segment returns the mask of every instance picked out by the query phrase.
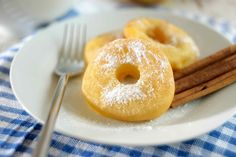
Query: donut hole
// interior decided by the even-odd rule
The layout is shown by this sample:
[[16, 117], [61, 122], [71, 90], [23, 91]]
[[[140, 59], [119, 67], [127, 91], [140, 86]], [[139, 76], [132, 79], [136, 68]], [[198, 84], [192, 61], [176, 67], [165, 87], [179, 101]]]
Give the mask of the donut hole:
[[140, 77], [140, 73], [138, 67], [134, 65], [130, 64], [123, 64], [121, 65], [120, 65], [116, 71], [116, 77], [120, 83], [125, 84], [134, 84], [138, 81]]
[[148, 36], [154, 40], [155, 40], [161, 43], [166, 44], [169, 42], [168, 37], [164, 32], [163, 30], [157, 27], [153, 29], [150, 29], [147, 33]]

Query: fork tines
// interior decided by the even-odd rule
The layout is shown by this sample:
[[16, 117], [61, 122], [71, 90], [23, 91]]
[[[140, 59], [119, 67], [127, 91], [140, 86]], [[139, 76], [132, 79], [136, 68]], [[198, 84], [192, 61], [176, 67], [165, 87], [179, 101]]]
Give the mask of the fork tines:
[[[61, 46], [62, 45], [59, 58], [60, 57], [66, 59], [64, 60], [77, 61], [83, 59], [83, 53], [84, 47], [86, 40], [86, 25], [84, 24], [66, 23], [68, 24], [65, 24], [64, 32]], [[70, 57], [68, 58], [64, 58], [65, 57]], [[62, 56], [64, 57], [61, 57]]]

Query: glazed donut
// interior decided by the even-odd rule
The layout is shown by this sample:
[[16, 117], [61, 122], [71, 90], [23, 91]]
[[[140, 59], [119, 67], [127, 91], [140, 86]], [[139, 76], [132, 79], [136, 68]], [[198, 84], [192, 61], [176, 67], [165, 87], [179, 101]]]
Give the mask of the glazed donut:
[[159, 50], [155, 43], [147, 41], [143, 41], [138, 39], [118, 39], [105, 45], [103, 48], [99, 49], [99, 53], [93, 61], [88, 66], [85, 71], [82, 83], [82, 91], [89, 105], [99, 113], [105, 116], [119, 120], [128, 121], [144, 121], [153, 119], [161, 115], [168, 110], [174, 95], [174, 82], [172, 69], [165, 55], [161, 52]]
[[194, 62], [197, 58], [199, 54], [199, 51], [196, 45], [189, 35], [185, 32], [179, 28], [163, 20], [156, 19], [150, 18], [139, 18], [141, 19], [136, 19], [132, 20], [125, 26], [124, 30], [124, 34], [126, 38], [134, 38], [153, 41], [158, 44], [159, 44], [162, 50], [166, 55], [171, 64], [173, 70], [178, 70], [183, 68]]
[[110, 42], [116, 39], [119, 39], [123, 38], [123, 33], [118, 31], [113, 31], [115, 32], [110, 32], [102, 34], [92, 39], [86, 44], [85, 49], [85, 53], [84, 51], [85, 57], [85, 62], [88, 63], [93, 59], [96, 55], [97, 50], [102, 47], [109, 42]]

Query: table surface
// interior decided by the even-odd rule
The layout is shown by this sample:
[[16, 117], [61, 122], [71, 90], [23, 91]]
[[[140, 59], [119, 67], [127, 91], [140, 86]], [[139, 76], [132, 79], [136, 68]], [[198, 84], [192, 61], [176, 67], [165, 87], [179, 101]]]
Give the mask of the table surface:
[[[178, 10], [184, 10], [193, 12], [206, 14], [206, 15], [223, 19], [232, 22], [235, 26], [236, 24], [236, 18], [235, 20], [236, 11], [235, 7], [236, 5], [236, 1], [234, 0], [202, 0], [202, 7], [200, 7], [192, 0], [166, 0], [166, 2], [161, 6], [165, 7]], [[74, 7], [79, 9], [83, 13], [92, 13], [112, 9], [119, 5], [131, 5], [131, 4], [130, 0], [81, 0], [79, 1], [75, 1]], [[5, 16], [9, 16], [2, 10], [4, 9], [0, 9], [0, 52], [1, 52], [8, 47], [13, 44], [19, 41], [20, 37], [16, 34], [16, 32], [8, 28], [4, 27], [3, 26], [4, 22], [3, 17]], [[23, 30], [21, 29], [20, 29], [16, 31]], [[29, 22], [33, 22], [32, 20]], [[20, 32], [17, 34], [21, 34]]]
[[[170, 145], [158, 146], [133, 147], [119, 146], [110, 146], [88, 142], [66, 136], [56, 132], [53, 134], [51, 146], [49, 150], [49, 156], [128, 156], [171, 156], [236, 156], [236, 115], [228, 121], [225, 124], [210, 132], [194, 139], [187, 141]], [[9, 72], [12, 59], [20, 48], [28, 38], [18, 44], [13, 46], [0, 54], [0, 156], [30, 156], [37, 140], [36, 139], [42, 126], [25, 111], [16, 99], [11, 89], [11, 85], [9, 79]], [[119, 3], [117, 1], [105, 0], [84, 0], [74, 7], [73, 11], [58, 19], [63, 19], [73, 15], [77, 15], [76, 11], [81, 14], [98, 12], [102, 10], [111, 10], [121, 6], [125, 7], [131, 5], [127, 2]], [[212, 19], [214, 19], [216, 23], [211, 27], [219, 26], [219, 31], [229, 37], [230, 40], [236, 43], [236, 38], [235, 27], [228, 23], [220, 22], [214, 18], [207, 18], [208, 23]], [[186, 8], [190, 12], [196, 12], [200, 14], [207, 14], [211, 16], [215, 16], [219, 20], [219, 16], [210, 11], [211, 14], [201, 11], [197, 7], [186, 0], [189, 5], [197, 10]], [[170, 8], [184, 8], [181, 4], [166, 3], [164, 6]], [[229, 27], [224, 27], [226, 23]], [[221, 0], [213, 0], [217, 2]], [[214, 1], [209, 0], [209, 3]], [[229, 21], [230, 16], [227, 16]], [[208, 24], [211, 26], [212, 22]]]
[[[235, 19], [236, 11], [235, 7], [236, 5], [236, 0], [202, 0], [202, 7], [199, 7], [194, 0], [167, 0], [161, 5], [163, 6], [172, 9], [189, 11], [208, 15], [209, 16], [225, 19], [225, 20], [230, 21], [236, 25], [236, 17]], [[115, 6], [123, 3], [124, 5], [128, 4], [129, 5], [131, 4], [129, 0], [81, 0], [83, 1], [79, 1], [76, 7], [80, 8], [80, 10], [84, 13], [92, 13], [98, 11], [112, 9], [111, 5], [112, 6]]]

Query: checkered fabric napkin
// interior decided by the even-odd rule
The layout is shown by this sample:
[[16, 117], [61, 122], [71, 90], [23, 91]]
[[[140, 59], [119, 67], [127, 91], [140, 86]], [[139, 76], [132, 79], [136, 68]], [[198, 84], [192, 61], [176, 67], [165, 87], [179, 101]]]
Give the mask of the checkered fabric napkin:
[[[171, 145], [157, 146], [134, 147], [118, 146], [110, 146], [88, 142], [66, 136], [56, 132], [53, 134], [52, 141], [49, 151], [49, 156], [123, 156], [121, 157], [130, 156], [138, 157], [141, 156], [206, 156], [236, 156], [236, 116], [234, 116], [224, 124], [213, 131], [209, 133], [188, 141]], [[31, 156], [34, 144], [42, 126], [25, 111], [16, 99], [12, 91], [10, 82], [9, 81], [9, 70], [13, 58], [28, 39], [27, 37], [25, 40], [0, 54], [0, 156]], [[236, 44], [236, 28], [229, 23], [225, 21], [207, 17], [202, 15], [188, 14], [184, 12], [173, 12], [201, 22], [208, 25], [213, 28], [222, 33], [230, 40]], [[71, 16], [77, 16], [79, 11], [72, 10], [62, 18], [56, 20], [61, 20]]]

